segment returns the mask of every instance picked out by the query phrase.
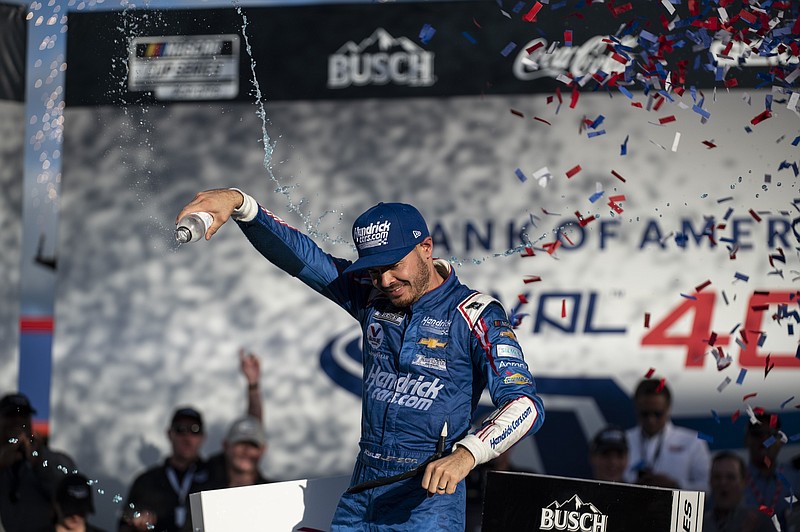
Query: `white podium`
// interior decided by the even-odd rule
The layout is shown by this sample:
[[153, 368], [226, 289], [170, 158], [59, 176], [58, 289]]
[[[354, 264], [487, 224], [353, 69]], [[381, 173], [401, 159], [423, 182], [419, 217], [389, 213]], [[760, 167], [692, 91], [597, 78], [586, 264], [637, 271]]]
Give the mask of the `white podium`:
[[190, 495], [191, 512], [194, 532], [262, 532], [266, 531], [287, 532], [328, 532], [339, 497], [347, 488], [350, 480], [349, 476], [299, 480], [199, 492]]

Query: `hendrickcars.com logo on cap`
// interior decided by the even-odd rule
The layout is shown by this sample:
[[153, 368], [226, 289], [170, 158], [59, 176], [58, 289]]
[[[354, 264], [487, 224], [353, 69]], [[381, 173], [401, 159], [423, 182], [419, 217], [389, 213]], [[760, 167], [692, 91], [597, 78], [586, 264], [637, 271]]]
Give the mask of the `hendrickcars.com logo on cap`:
[[372, 223], [364, 227], [356, 227], [353, 231], [354, 242], [357, 248], [361, 250], [377, 246], [386, 245], [388, 241], [391, 222], [387, 221]]

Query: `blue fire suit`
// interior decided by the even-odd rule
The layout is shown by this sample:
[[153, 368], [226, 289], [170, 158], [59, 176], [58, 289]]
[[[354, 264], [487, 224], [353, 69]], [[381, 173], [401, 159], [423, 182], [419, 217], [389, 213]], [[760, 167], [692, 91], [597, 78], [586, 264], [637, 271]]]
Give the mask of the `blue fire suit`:
[[[343, 308], [360, 322], [363, 332], [363, 392], [360, 448], [352, 478], [352, 485], [414, 469], [433, 454], [445, 421], [448, 429], [446, 449], [458, 444], [470, 450], [479, 465], [499, 455], [525, 435], [536, 431], [544, 421], [544, 408], [505, 311], [497, 301], [460, 283], [447, 261], [434, 261], [444, 282], [407, 308], [396, 308], [373, 286], [367, 273], [340, 273], [352, 262], [326, 254], [306, 235], [294, 229], [245, 195], [245, 204], [232, 215], [252, 244], [269, 260]], [[464, 531], [465, 524], [465, 485], [461, 480], [454, 495], [429, 496], [421, 487], [421, 474], [407, 480], [342, 496], [333, 519], [333, 531], [412, 530], [418, 532], [430, 530]], [[473, 433], [469, 434], [471, 419], [483, 391], [487, 386], [497, 410]]]

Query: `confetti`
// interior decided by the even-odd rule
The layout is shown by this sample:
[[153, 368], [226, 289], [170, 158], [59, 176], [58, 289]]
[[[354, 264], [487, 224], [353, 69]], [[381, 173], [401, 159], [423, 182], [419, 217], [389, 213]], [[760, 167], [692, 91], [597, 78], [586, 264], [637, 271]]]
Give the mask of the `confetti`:
[[611, 170], [612, 175], [613, 175], [621, 181], [624, 182], [626, 182], [625, 178], [624, 178], [618, 173], [614, 170]]
[[515, 173], [520, 181], [520, 182], [524, 182], [527, 181], [527, 178], [522, 171], [518, 168], [515, 171]]
[[537, 1], [535, 5], [523, 16], [523, 20], [527, 22], [534, 22], [538, 13], [542, 8], [542, 3]]
[[744, 402], [751, 398], [755, 397], [757, 396], [757, 392], [751, 392], [753, 393], [749, 393], [743, 396], [742, 401]]
[[745, 282], [746, 282], [749, 280], [749, 276], [746, 275], [739, 272], [736, 272], [734, 276], [736, 280], [741, 280]]
[[523, 281], [526, 285], [527, 284], [534, 282], [539, 282], [542, 280], [540, 276], [536, 276], [530, 275], [528, 277], [527, 275]]
[[725, 378], [719, 386], [718, 384], [717, 391], [721, 393], [730, 383], [731, 381], [730, 377], [725, 377]]
[[565, 30], [564, 33], [564, 46], [567, 47], [572, 47], [572, 30]]
[[677, 152], [679, 141], [680, 143], [681, 133], [676, 131], [675, 135], [671, 149], [672, 152]]
[[705, 282], [695, 287], [695, 291], [698, 292], [702, 291], [705, 288], [711, 284], [711, 282], [710, 280], [706, 280]]
[[676, 121], [676, 119], [674, 115], [670, 115], [670, 116], [660, 118], [659, 120], [659, 124], [663, 125], [671, 122]]
[[566, 172], [566, 176], [568, 179], [572, 177], [576, 174], [582, 170], [580, 169], [582, 169], [580, 165], [577, 165], [572, 168]]
[[761, 222], [762, 220], [760, 216], [752, 209], [749, 209], [749, 212], [754, 219], [758, 222]]
[[537, 116], [534, 116], [533, 119], [544, 123], [548, 125], [552, 125], [550, 122]]
[[653, 376], [655, 372], [655, 368], [651, 368], [646, 372], [645, 377], [645, 378], [649, 379], [650, 378]]
[[566, 318], [566, 303], [565, 299], [562, 299], [561, 316], [562, 318]]
[[510, 111], [513, 115], [523, 118], [524, 118], [524, 114], [522, 112], [512, 108]]
[[741, 385], [744, 381], [745, 377], [747, 373], [747, 369], [743, 368], [741, 368], [739, 374], [737, 378], [736, 384]]
[[708, 147], [706, 148], [708, 149], [712, 149], [716, 147], [716, 143], [715, 145], [712, 141], [705, 140], [701, 142]]
[[463, 31], [462, 34], [472, 45], [477, 44], [477, 40], [468, 32], [467, 31]]
[[518, 296], [518, 300], [519, 300], [521, 304], [527, 304], [528, 302], [528, 300], [525, 294], [519, 294]]
[[429, 24], [424, 24], [420, 31], [419, 36], [420, 41], [424, 44], [428, 44], [435, 34], [437, 30]]
[[629, 139], [629, 135], [626, 135], [626, 137], [620, 148], [620, 155], [624, 157], [627, 153], [627, 144]]
[[500, 54], [504, 57], [508, 57], [513, 50], [517, 48], [517, 44], [513, 42], [509, 42], [503, 49]]
[[649, 328], [650, 324], [650, 313], [645, 313], [644, 316], [644, 326], [645, 328]]
[[664, 388], [666, 383], [666, 379], [665, 378], [661, 378], [663, 379], [660, 379], [659, 383], [656, 388], [655, 391], [656, 394], [661, 392]]
[[795, 396], [791, 396], [791, 397], [781, 403], [780, 408], [782, 411], [788, 403], [795, 399]]

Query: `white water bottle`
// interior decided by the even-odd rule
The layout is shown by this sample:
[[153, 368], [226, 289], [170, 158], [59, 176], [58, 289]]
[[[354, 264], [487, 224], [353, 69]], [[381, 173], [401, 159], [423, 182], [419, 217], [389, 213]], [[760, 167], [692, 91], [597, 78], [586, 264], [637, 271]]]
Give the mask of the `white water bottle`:
[[185, 243], [194, 242], [204, 237], [205, 234], [213, 221], [213, 216], [206, 212], [195, 212], [185, 215], [178, 223], [175, 232], [175, 238], [180, 243]]

